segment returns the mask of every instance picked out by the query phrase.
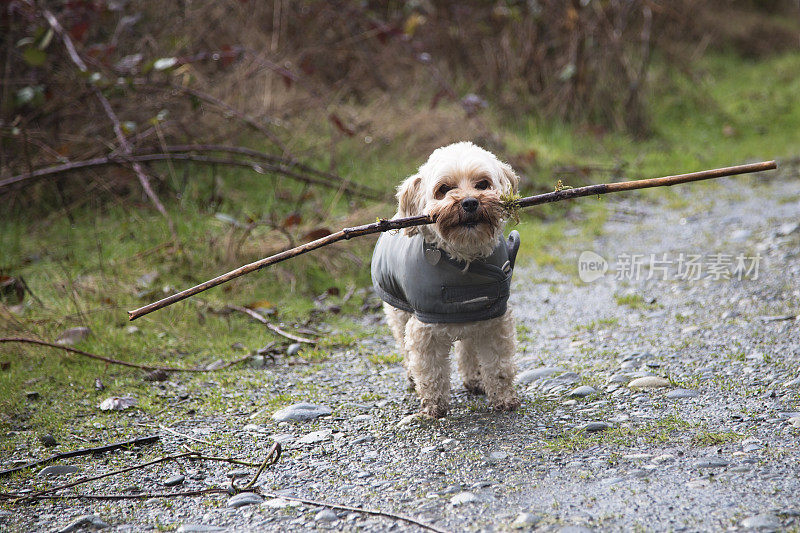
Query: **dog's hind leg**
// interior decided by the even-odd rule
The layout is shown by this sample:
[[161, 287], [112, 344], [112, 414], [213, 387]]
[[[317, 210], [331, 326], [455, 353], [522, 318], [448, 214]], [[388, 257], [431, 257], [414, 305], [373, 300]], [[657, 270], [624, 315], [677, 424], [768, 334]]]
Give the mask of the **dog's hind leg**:
[[412, 314], [396, 308], [387, 303], [383, 303], [383, 307], [387, 320], [387, 322], [394, 337], [399, 351], [403, 358], [402, 362], [405, 369], [408, 380], [408, 384], [409, 390], [414, 390], [415, 387], [413, 379], [408, 367], [408, 361], [409, 359], [405, 341], [405, 329], [407, 323]]
[[462, 377], [463, 383], [467, 391], [473, 394], [485, 394], [485, 390], [482, 382], [480, 370], [480, 363], [474, 351], [468, 349], [469, 343], [466, 346], [462, 340], [455, 343], [455, 353], [457, 360], [460, 373]]
[[421, 412], [430, 416], [438, 418], [445, 416], [449, 410], [450, 388], [450, 374], [449, 353], [452, 341], [436, 324], [426, 324], [413, 317], [408, 320], [406, 327], [406, 346], [409, 358], [408, 369], [416, 385], [416, 389], [421, 401]]

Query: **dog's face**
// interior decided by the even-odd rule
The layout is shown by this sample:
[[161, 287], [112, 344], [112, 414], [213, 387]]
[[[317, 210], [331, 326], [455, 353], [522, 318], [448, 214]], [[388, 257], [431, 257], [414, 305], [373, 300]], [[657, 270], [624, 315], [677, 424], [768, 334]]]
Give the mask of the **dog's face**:
[[398, 216], [403, 217], [426, 214], [437, 217], [434, 225], [406, 229], [406, 234], [411, 235], [420, 230], [428, 241], [435, 243], [457, 259], [468, 261], [491, 255], [505, 223], [505, 212], [501, 205], [501, 194], [516, 192], [518, 179], [509, 165], [500, 161], [491, 153], [468, 142], [461, 142], [435, 150], [426, 163], [421, 166], [417, 174], [408, 178], [398, 189]]

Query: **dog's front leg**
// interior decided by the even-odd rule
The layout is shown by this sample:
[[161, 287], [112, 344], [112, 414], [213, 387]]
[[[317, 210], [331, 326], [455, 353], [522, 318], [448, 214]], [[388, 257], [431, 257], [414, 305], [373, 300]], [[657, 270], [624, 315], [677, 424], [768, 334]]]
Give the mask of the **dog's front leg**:
[[450, 376], [449, 353], [452, 341], [436, 324], [423, 323], [413, 317], [406, 323], [406, 331], [405, 342], [408, 355], [408, 369], [415, 384], [417, 392], [421, 400], [421, 412], [430, 416], [438, 418], [445, 416], [449, 410], [450, 388]]
[[480, 372], [484, 388], [490, 402], [495, 409], [504, 411], [517, 409], [521, 404], [513, 385], [513, 381], [516, 373], [516, 366], [513, 360], [516, 350], [515, 322], [509, 309], [504, 316], [481, 323], [481, 327], [476, 327], [471, 335], [462, 339], [462, 349], [477, 359], [480, 365]]

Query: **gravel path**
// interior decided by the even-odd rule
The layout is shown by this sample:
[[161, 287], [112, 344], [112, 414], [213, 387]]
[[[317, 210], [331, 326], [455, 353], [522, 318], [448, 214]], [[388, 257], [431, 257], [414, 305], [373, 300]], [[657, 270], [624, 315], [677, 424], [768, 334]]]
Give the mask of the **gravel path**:
[[[520, 328], [519, 385], [524, 407], [517, 413], [492, 413], [483, 398], [467, 395], [456, 378], [451, 416], [433, 423], [406, 418], [417, 408], [416, 397], [407, 391], [400, 364], [372, 362], [368, 355], [388, 355], [395, 350], [379, 313], [365, 316], [365, 327], [381, 332], [318, 366], [263, 369], [264, 387], [253, 392], [220, 385], [231, 400], [217, 418], [188, 418], [171, 429], [194, 438], [222, 442], [227, 451], [258, 461], [275, 438], [284, 444], [284, 457], [260, 477], [261, 490], [407, 514], [448, 531], [535, 529], [539, 531], [623, 531], [800, 530], [800, 330], [800, 190], [797, 167], [789, 167], [777, 178], [744, 177], [679, 189], [692, 198], [665, 207], [636, 194], [607, 198], [609, 218], [598, 238], [568, 237], [564, 268], [517, 270], [512, 299]], [[136, 531], [153, 528], [184, 531], [419, 530], [396, 520], [254, 496], [217, 497], [115, 502], [58, 502], [0, 511], [0, 529], [55, 530], [77, 524], [80, 516], [88, 527], [110, 526], [111, 531]], [[172, 465], [95, 483], [93, 492], [191, 490], [228, 484], [230, 464], [207, 463]], [[276, 422], [257, 408], [277, 393], [327, 406], [333, 413], [312, 420]], [[582, 283], [575, 272], [581, 251], [593, 251], [608, 262], [608, 271], [597, 280]], [[164, 432], [160, 453], [178, 452], [184, 438]], [[116, 455], [128, 464], [142, 460], [136, 451]], [[756, 280], [753, 257], [759, 257]]]

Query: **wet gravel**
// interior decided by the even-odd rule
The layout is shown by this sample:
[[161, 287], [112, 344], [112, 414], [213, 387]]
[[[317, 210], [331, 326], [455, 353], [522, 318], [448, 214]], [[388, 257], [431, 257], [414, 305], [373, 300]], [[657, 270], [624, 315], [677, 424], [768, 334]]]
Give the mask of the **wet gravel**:
[[[609, 217], [599, 237], [570, 236], [562, 268], [519, 267], [511, 299], [519, 322], [518, 387], [524, 406], [516, 413], [493, 413], [483, 398], [469, 395], [455, 378], [452, 414], [437, 422], [407, 417], [418, 408], [399, 364], [371, 362], [368, 355], [395, 351], [381, 315], [369, 312], [362, 320], [376, 333], [318, 366], [266, 366], [261, 390], [222, 390], [242, 403], [211, 417], [188, 417], [163, 434], [159, 453], [177, 453], [183, 443], [216, 442], [227, 452], [259, 462], [274, 440], [285, 447], [281, 460], [261, 474], [255, 491], [231, 496], [108, 502], [63, 501], [0, 509], [0, 530], [75, 530], [107, 527], [106, 531], [176, 530], [180, 531], [417, 530], [415, 526], [385, 518], [303, 504], [282, 497], [296, 496], [407, 514], [449, 531], [477, 531], [780, 530], [800, 528], [800, 319], [800, 181], [795, 165], [776, 177], [745, 177], [683, 188], [688, 202], [655, 203], [652, 196], [607, 197]], [[190, 462], [104, 479], [89, 486], [92, 493], [164, 492], [229, 486], [232, 479], [248, 481], [254, 470], [222, 463]], [[761, 256], [758, 278], [679, 280], [674, 263], [666, 270], [643, 267], [638, 278], [617, 274], [627, 255], [676, 259], [681, 255], [701, 254], [708, 265], [709, 254]], [[580, 253], [589, 249], [609, 261], [609, 272], [589, 284], [578, 280], [576, 267]], [[275, 419], [262, 406], [278, 393], [312, 404], [285, 411]], [[80, 472], [62, 474], [60, 482], [111, 466], [83, 461]], [[141, 462], [142, 451], [116, 452], [114, 461]]]

